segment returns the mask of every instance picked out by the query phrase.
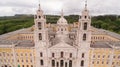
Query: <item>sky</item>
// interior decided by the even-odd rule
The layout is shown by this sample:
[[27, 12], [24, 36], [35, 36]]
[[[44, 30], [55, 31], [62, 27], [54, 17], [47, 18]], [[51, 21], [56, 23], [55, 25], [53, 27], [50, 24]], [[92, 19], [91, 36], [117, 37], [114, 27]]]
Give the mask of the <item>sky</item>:
[[[41, 6], [41, 7], [44, 12], [44, 14], [59, 15], [60, 15], [62, 8], [63, 10], [65, 15], [76, 14], [78, 15], [82, 13], [81, 12], [84, 8], [85, 4], [85, 0], [0, 0], [0, 16], [12, 16], [16, 14], [35, 14], [37, 9], [38, 9], [38, 5], [40, 2]], [[88, 10], [89, 10], [91, 15], [98, 15], [111, 14], [115, 14], [120, 15], [120, 0], [88, 0], [87, 2], [88, 6]]]

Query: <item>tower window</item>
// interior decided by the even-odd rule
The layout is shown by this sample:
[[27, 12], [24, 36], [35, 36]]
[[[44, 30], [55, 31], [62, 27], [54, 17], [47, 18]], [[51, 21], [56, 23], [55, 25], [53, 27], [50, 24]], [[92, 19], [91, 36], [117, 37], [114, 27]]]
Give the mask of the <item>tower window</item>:
[[38, 29], [41, 30], [41, 22], [38, 22]]
[[81, 64], [81, 66], [84, 66], [84, 61], [82, 59]]
[[62, 51], [61, 53], [61, 57], [63, 57], [64, 53]]
[[43, 34], [39, 33], [39, 40], [42, 40], [42, 35]]
[[40, 60], [40, 64], [43, 65], [44, 65], [44, 64], [43, 60]]
[[83, 41], [86, 41], [86, 34], [83, 34]]
[[41, 16], [38, 17], [41, 18]]
[[85, 22], [84, 25], [84, 30], [87, 30], [87, 22]]

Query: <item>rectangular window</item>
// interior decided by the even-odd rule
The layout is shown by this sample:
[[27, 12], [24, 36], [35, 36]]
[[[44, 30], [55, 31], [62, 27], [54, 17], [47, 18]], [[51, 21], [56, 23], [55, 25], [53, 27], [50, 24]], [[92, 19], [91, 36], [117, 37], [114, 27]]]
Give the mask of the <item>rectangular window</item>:
[[44, 64], [43, 60], [40, 60], [40, 65], [43, 66]]
[[87, 22], [85, 22], [84, 25], [84, 30], [87, 30]]
[[61, 57], [63, 57], [64, 53], [62, 51], [61, 53]]
[[54, 57], [54, 53], [52, 53], [52, 57]]

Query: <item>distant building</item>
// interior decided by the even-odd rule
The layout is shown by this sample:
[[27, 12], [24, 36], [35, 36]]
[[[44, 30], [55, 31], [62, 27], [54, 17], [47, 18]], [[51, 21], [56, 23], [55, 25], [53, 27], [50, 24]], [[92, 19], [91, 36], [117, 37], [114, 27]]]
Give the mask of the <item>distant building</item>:
[[68, 24], [67, 20], [64, 17], [63, 11], [61, 12], [61, 16], [57, 22], [57, 24], [46, 24], [46, 19], [39, 5], [39, 10], [38, 8], [37, 13], [34, 17], [34, 21], [35, 25], [33, 27], [22, 29], [12, 32], [1, 35], [0, 36], [0, 67], [120, 67], [120, 35], [106, 30], [94, 28], [95, 27], [91, 27], [91, 17], [87, 8], [87, 4], [86, 3], [84, 10], [83, 10], [78, 22], [72, 24]]

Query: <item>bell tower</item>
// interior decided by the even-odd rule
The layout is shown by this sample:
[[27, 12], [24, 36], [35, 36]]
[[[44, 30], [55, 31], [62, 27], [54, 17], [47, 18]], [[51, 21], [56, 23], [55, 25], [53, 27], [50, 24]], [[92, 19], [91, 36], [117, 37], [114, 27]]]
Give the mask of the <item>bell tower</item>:
[[[36, 13], [37, 13], [34, 17], [35, 28], [34, 33], [34, 38], [35, 42], [34, 40], [35, 44], [35, 48], [36, 54], [35, 52], [36, 57], [35, 55], [36, 59], [36, 65], [35, 63], [36, 67], [47, 67], [48, 63], [47, 65], [47, 49], [46, 50], [48, 43], [48, 35], [46, 25], [46, 19], [40, 6], [40, 5], [39, 3], [39, 7]], [[46, 59], [44, 59], [45, 57]]]
[[34, 34], [35, 32], [34, 37], [35, 35], [35, 41], [36, 45], [34, 46], [38, 47], [42, 47], [46, 46], [47, 38], [47, 28], [45, 27], [46, 23], [46, 19], [44, 15], [43, 16], [43, 12], [40, 6], [40, 5], [39, 3], [39, 7], [36, 13], [37, 13], [34, 17], [35, 29]]
[[84, 48], [85, 47], [90, 47], [90, 45], [88, 45], [82, 44], [85, 43], [89, 43], [90, 44], [91, 40], [91, 16], [89, 14], [89, 10], [87, 8], [87, 0], [85, 3], [85, 7], [83, 11], [82, 10], [82, 14], [79, 18], [79, 23], [78, 36], [79, 40], [78, 41], [79, 45], [77, 46], [82, 47]]
[[83, 11], [82, 10], [82, 14], [79, 18], [79, 26], [77, 36], [78, 41], [77, 39], [78, 43], [77, 41], [78, 45], [78, 59], [79, 57], [78, 62], [78, 66], [76, 67], [90, 67], [88, 66], [89, 64], [89, 54], [91, 39], [91, 18], [89, 14], [89, 10], [87, 8], [87, 0], [85, 3], [85, 7]]

